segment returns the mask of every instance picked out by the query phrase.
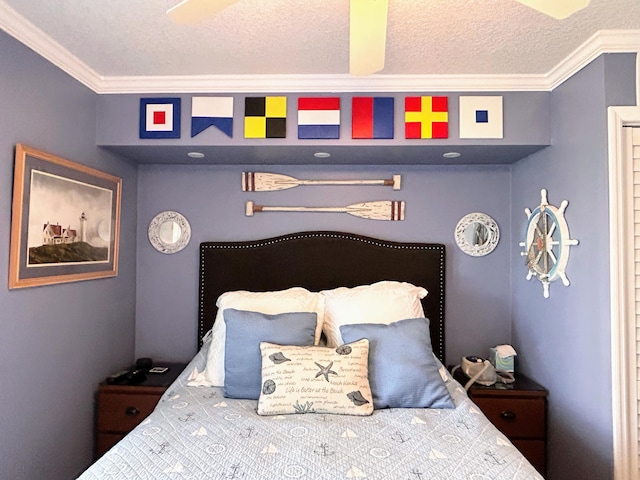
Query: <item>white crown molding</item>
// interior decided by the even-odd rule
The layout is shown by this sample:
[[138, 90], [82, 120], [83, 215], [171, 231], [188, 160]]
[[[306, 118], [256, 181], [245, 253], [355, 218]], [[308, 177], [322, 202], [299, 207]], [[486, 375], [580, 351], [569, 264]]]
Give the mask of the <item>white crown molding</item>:
[[640, 30], [611, 31], [605, 30], [596, 33], [547, 74], [517, 75], [376, 75], [357, 77], [345, 74], [333, 75], [236, 75], [168, 76], [102, 76], [10, 7], [4, 1], [0, 0], [0, 28], [98, 94], [151, 93], [232, 93], [271, 92], [275, 93], [298, 92], [401, 92], [424, 91], [434, 92], [493, 91], [551, 91], [602, 53], [640, 52]]
[[193, 76], [105, 77], [100, 84], [98, 93], [108, 94], [117, 93], [246, 93], [264, 92], [275, 93], [300, 92], [376, 92], [449, 91], [510, 91], [543, 90], [545, 75], [379, 75], [373, 75], [365, 77], [353, 77], [346, 74], [332, 75], [217, 75]]
[[57, 42], [10, 7], [4, 1], [0, 0], [0, 28], [44, 58], [89, 88], [98, 93], [100, 84], [104, 79], [87, 65]]
[[602, 30], [597, 32], [570, 54], [559, 64], [555, 67], [546, 75], [548, 84], [545, 90], [553, 90], [588, 64], [600, 55], [604, 53], [627, 53], [631, 52], [640, 53], [640, 30]]

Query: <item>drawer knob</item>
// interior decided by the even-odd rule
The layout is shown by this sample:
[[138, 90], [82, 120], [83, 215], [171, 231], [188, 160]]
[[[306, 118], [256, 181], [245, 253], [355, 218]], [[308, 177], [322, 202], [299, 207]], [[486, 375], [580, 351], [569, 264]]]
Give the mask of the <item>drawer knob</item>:
[[508, 420], [515, 420], [516, 416], [516, 414], [515, 413], [511, 411], [505, 410], [500, 413], [500, 417], [503, 419]]
[[128, 416], [136, 416], [141, 412], [135, 407], [131, 406], [126, 408], [125, 413]]

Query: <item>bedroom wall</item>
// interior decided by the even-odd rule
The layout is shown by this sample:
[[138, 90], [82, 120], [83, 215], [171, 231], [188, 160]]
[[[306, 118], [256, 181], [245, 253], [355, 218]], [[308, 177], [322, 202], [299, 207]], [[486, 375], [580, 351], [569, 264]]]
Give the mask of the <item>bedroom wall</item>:
[[[606, 107], [612, 105], [635, 105], [635, 54], [609, 54], [600, 57], [552, 92], [552, 146], [515, 164], [512, 175], [512, 235], [513, 343], [520, 354], [518, 358], [521, 368], [549, 389], [549, 460], [548, 479], [574, 478], [611, 479], [613, 474], [610, 338], [607, 124]], [[526, 218], [524, 207], [534, 208], [540, 203], [540, 188], [547, 188], [549, 203], [558, 206], [565, 199], [569, 201], [566, 213], [571, 238], [577, 238], [581, 243], [571, 249], [567, 272], [571, 285], [567, 288], [559, 281], [551, 284], [550, 298], [544, 300], [540, 281], [527, 281], [517, 241], [523, 238]]]
[[[322, 187], [265, 194], [242, 194], [238, 182], [243, 166], [140, 166], [139, 196], [136, 354], [185, 360], [195, 352], [198, 243], [205, 240], [238, 240], [265, 237], [299, 230], [336, 229], [399, 240], [444, 242], [447, 246], [447, 357], [450, 364], [466, 353], [483, 354], [489, 345], [511, 341], [519, 352], [518, 368], [549, 388], [549, 479], [580, 478], [608, 479], [612, 477], [611, 375], [610, 370], [607, 147], [606, 106], [635, 104], [635, 54], [609, 54], [600, 57], [552, 92], [552, 146], [510, 166], [478, 167], [389, 166], [361, 167], [278, 167], [271, 170], [307, 178], [375, 178], [393, 173], [403, 173], [403, 190], [399, 192]], [[568, 288], [557, 282], [551, 286], [551, 297], [545, 300], [538, 280], [527, 281], [519, 246], [525, 224], [524, 207], [534, 208], [540, 202], [540, 188], [549, 189], [549, 201], [556, 206], [568, 199], [567, 217], [572, 238], [580, 239], [580, 245], [573, 248], [567, 274], [573, 284]], [[398, 223], [366, 221], [343, 215], [319, 214], [259, 214], [252, 218], [243, 217], [245, 199], [272, 204], [343, 204], [381, 196], [407, 200], [407, 220]], [[460, 216], [471, 211], [483, 211], [495, 217], [503, 234], [497, 250], [488, 256], [476, 260], [458, 251], [451, 233]], [[145, 231], [152, 217], [164, 209], [176, 209], [188, 217], [194, 230], [191, 244], [178, 255], [164, 256], [151, 249]]]
[[[128, 364], [135, 356], [149, 355], [167, 360], [187, 360], [195, 353], [198, 243], [207, 239], [237, 240], [311, 229], [344, 230], [396, 240], [444, 242], [447, 246], [447, 345], [449, 362], [455, 362], [463, 354], [484, 352], [489, 345], [512, 341], [520, 353], [520, 368], [550, 388], [550, 478], [610, 478], [612, 461], [611, 442], [607, 203], [606, 164], [606, 104], [633, 104], [634, 55], [603, 55], [553, 93], [553, 146], [512, 166], [419, 167], [314, 167], [290, 166], [276, 170], [293, 176], [356, 178], [402, 173], [404, 185], [402, 192], [323, 187], [268, 194], [252, 194], [251, 199], [277, 204], [341, 204], [383, 196], [407, 200], [407, 220], [398, 223], [361, 220], [342, 214], [265, 214], [244, 218], [243, 202], [250, 197], [239, 189], [240, 166], [133, 166], [121, 157], [95, 147], [96, 95], [5, 34], [0, 31], [0, 132], [0, 220], [5, 227], [0, 245], [0, 275], [8, 276], [14, 144], [23, 142], [124, 178], [120, 264], [117, 278], [9, 291], [0, 288], [0, 378], [4, 388], [0, 392], [0, 478], [74, 478], [92, 459], [93, 395], [97, 384], [105, 375]], [[572, 235], [582, 241], [573, 251], [568, 272], [573, 286], [552, 285], [551, 299], [543, 299], [539, 282], [526, 282], [518, 246], [524, 223], [523, 208], [536, 206], [542, 186], [549, 189], [551, 203], [570, 200], [567, 216]], [[472, 258], [457, 250], [452, 231], [459, 218], [474, 210], [493, 215], [503, 234], [498, 248], [488, 257]], [[194, 234], [190, 245], [177, 255], [165, 256], [152, 249], [145, 234], [149, 222], [155, 214], [166, 209], [178, 210], [190, 219]]]
[[[193, 166], [141, 165], [139, 172], [138, 199], [138, 234], [136, 328], [136, 355], [173, 360], [187, 360], [194, 355], [196, 348], [199, 243], [203, 241], [256, 239], [305, 230], [333, 230], [353, 232], [392, 240], [438, 242], [447, 246], [446, 342], [448, 362], [458, 362], [461, 355], [473, 353], [487, 355], [489, 346], [510, 341], [510, 194], [510, 166], [476, 166], [454, 167], [419, 166], [372, 167], [265, 166], [264, 170], [284, 173], [300, 178], [386, 178], [395, 173], [402, 174], [403, 190], [395, 192], [387, 187], [303, 187], [277, 192], [248, 193], [240, 191], [242, 166]], [[365, 220], [345, 214], [315, 213], [263, 213], [247, 218], [244, 213], [245, 200], [272, 205], [345, 205], [374, 199], [401, 199], [406, 201], [406, 220], [399, 222]], [[453, 236], [455, 226], [462, 216], [473, 211], [485, 212], [494, 218], [502, 230], [502, 237], [496, 251], [485, 257], [470, 257], [458, 249]], [[147, 239], [148, 223], [158, 213], [166, 209], [179, 211], [189, 219], [192, 229], [191, 243], [182, 251], [173, 255], [165, 255], [154, 250]]]
[[115, 278], [15, 290], [0, 288], [0, 441], [0, 478], [67, 480], [75, 477], [92, 462], [94, 395], [98, 382], [108, 374], [132, 361], [134, 348], [135, 256], [137, 166], [95, 147], [96, 106], [97, 95], [4, 33], [0, 33], [0, 224], [0, 278], [7, 282], [10, 236], [14, 149], [16, 143], [23, 143], [116, 175], [123, 177], [123, 203], [119, 276]]

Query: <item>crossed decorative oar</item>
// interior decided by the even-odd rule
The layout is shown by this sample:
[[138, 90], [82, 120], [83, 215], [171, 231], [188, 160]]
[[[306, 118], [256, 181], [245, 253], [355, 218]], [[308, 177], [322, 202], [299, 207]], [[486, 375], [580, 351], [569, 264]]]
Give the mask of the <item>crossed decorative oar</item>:
[[287, 175], [264, 172], [242, 172], [242, 191], [275, 191], [288, 189], [303, 185], [357, 185], [361, 186], [366, 185], [392, 186], [394, 190], [400, 190], [401, 186], [401, 175], [393, 175], [392, 179], [376, 180], [310, 180], [298, 179]]
[[246, 216], [252, 216], [257, 212], [320, 212], [347, 213], [354, 216], [367, 219], [394, 221], [404, 220], [405, 206], [405, 201], [395, 201], [386, 200], [382, 201], [376, 201], [366, 202], [349, 205], [345, 207], [311, 207], [289, 206], [269, 206], [255, 205], [253, 201], [247, 201], [245, 210]]

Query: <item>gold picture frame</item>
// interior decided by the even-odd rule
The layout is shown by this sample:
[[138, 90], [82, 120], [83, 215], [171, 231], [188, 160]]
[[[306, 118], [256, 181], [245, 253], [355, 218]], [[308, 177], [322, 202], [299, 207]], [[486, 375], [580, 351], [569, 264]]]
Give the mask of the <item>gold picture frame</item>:
[[21, 144], [16, 144], [15, 158], [9, 275], [9, 289], [48, 285], [117, 276], [118, 264], [122, 179], [109, 174]]

